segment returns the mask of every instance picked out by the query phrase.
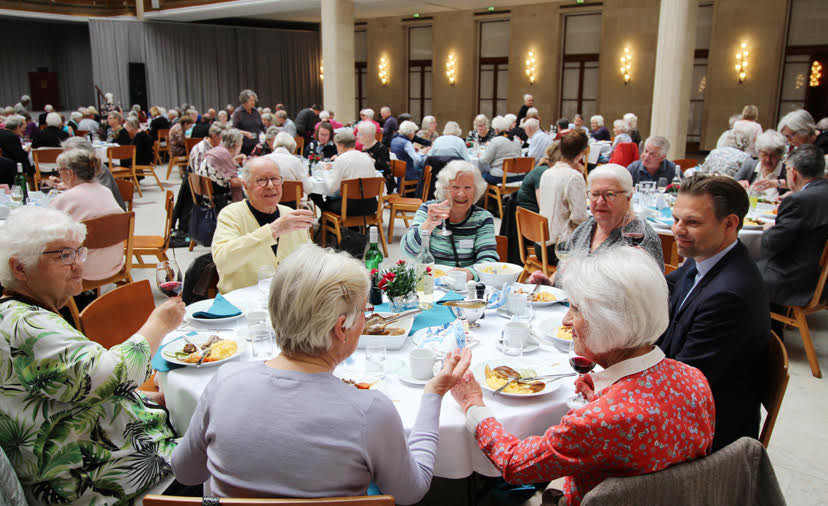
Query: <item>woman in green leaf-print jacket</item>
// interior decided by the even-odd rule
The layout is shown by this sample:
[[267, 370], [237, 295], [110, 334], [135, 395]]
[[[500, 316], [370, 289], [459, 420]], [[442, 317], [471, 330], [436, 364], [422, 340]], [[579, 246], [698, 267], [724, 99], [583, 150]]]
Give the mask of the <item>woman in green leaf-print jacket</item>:
[[181, 300], [173, 299], [156, 309], [138, 333], [108, 351], [69, 325], [56, 311], [80, 290], [86, 250], [82, 246], [86, 228], [61, 211], [27, 206], [14, 211], [0, 232], [0, 282], [6, 288], [0, 301], [0, 444], [15, 470], [30, 504], [70, 503], [88, 505], [125, 504], [172, 479], [169, 459], [177, 442], [165, 410], [135, 390], [151, 375], [150, 359], [164, 335], [179, 325], [184, 312]]

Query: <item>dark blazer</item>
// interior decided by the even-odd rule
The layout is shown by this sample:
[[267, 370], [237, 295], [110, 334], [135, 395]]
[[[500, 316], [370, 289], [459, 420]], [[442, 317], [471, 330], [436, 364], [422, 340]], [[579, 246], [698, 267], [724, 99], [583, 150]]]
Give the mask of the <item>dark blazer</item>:
[[51, 147], [57, 148], [61, 147], [61, 143], [69, 137], [69, 134], [60, 128], [52, 126], [47, 126], [46, 128], [37, 132], [32, 140], [32, 148]]
[[203, 138], [208, 136], [211, 123], [202, 121], [201, 121], [194, 125], [191, 134], [191, 138]]
[[16, 163], [22, 163], [25, 174], [34, 174], [34, 169], [28, 159], [28, 155], [23, 149], [20, 137], [10, 130], [6, 129], [0, 129], [0, 149], [2, 149], [3, 156], [12, 160]]
[[763, 278], [770, 301], [779, 304], [804, 306], [809, 302], [813, 294], [820, 271], [819, 260], [828, 238], [828, 181], [822, 178], [813, 179], [804, 189], [790, 195], [780, 202], [775, 225], [762, 234], [760, 259], [757, 263]]
[[169, 129], [171, 126], [170, 122], [167, 117], [161, 116], [157, 116], [150, 121], [149, 132], [153, 140], [158, 140], [158, 130], [163, 129]]
[[10, 187], [15, 184], [14, 180], [16, 175], [16, 163], [12, 160], [8, 158], [4, 157], [0, 157], [0, 184], [6, 184]]
[[[136, 145], [136, 150], [135, 157], [136, 165], [152, 165], [154, 160], [154, 151], [153, 153], [154, 142], [149, 134], [143, 130], [139, 130], [136, 134], [134, 138], [130, 138], [126, 128], [122, 128], [115, 142], [120, 145]], [[127, 167], [131, 166], [131, 159], [124, 159], [120, 161], [121, 166]]]
[[681, 267], [666, 277], [671, 291], [669, 327], [657, 342], [666, 356], [700, 369], [708, 380], [715, 400], [716, 422], [713, 446], [714, 451], [744, 436], [758, 438], [761, 398], [767, 387], [767, 358], [770, 335], [770, 322], [768, 302], [761, 276], [744, 245], [739, 241], [698, 283], [679, 310], [682, 295], [676, 292], [695, 261], [688, 258]]

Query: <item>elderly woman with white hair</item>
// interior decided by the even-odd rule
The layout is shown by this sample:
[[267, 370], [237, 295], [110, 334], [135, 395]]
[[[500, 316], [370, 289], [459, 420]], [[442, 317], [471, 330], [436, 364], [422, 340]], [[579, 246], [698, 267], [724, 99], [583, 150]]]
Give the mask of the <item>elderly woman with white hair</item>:
[[266, 133], [268, 143], [272, 150], [272, 152], [266, 156], [274, 161], [280, 169], [280, 174], [284, 181], [295, 181], [302, 182], [303, 186], [303, 190], [306, 194], [311, 192], [312, 187], [307, 168], [300, 158], [295, 157], [295, 153], [297, 146], [294, 138], [284, 131], [279, 131], [277, 126], [271, 126]]
[[818, 131], [813, 118], [809, 112], [803, 109], [798, 109], [787, 114], [780, 120], [777, 129], [786, 139], [790, 145], [790, 151], [804, 144], [813, 144], [820, 148], [825, 152], [828, 152], [828, 131]]
[[429, 150], [429, 148], [424, 148], [418, 153], [412, 142], [416, 134], [418, 127], [413, 121], [403, 121], [400, 125], [396, 134], [392, 137], [390, 145], [390, 152], [394, 154], [398, 160], [406, 162], [406, 179], [413, 180], [420, 180], [424, 169], [425, 155]]
[[170, 459], [177, 442], [165, 409], [135, 387], [144, 383], [152, 372], [150, 361], [165, 335], [178, 327], [186, 311], [180, 298], [172, 298], [154, 310], [135, 335], [108, 350], [68, 324], [57, 311], [81, 291], [87, 252], [83, 244], [87, 229], [63, 212], [54, 209], [26, 206], [13, 211], [0, 232], [0, 280], [5, 290], [0, 302], [0, 334], [4, 335], [0, 358], [4, 366], [0, 412], [6, 431], [0, 441], [31, 504], [128, 504], [148, 493], [162, 493], [173, 480]]
[[611, 141], [609, 131], [604, 124], [604, 120], [603, 116], [599, 115], [594, 115], [590, 117], [590, 129], [589, 133], [590, 137], [596, 141]]
[[764, 197], [773, 201], [780, 195], [788, 191], [786, 176], [787, 172], [783, 159], [786, 149], [786, 140], [781, 134], [774, 130], [769, 129], [762, 133], [756, 138], [755, 147], [758, 154], [758, 159], [749, 159], [743, 165], [741, 170], [736, 173], [734, 177], [746, 190], [750, 189], [764, 193]]
[[357, 149], [361, 148], [362, 152], [368, 155], [374, 161], [374, 169], [382, 173], [386, 183], [386, 189], [388, 193], [393, 192], [396, 187], [396, 183], [390, 165], [390, 153], [387, 147], [376, 139], [376, 133], [378, 129], [376, 126], [376, 122], [363, 120], [358, 123], [355, 129], [356, 131]]
[[712, 150], [698, 169], [698, 173], [707, 174], [717, 174], [727, 176], [734, 178], [742, 169], [745, 163], [752, 158], [745, 151], [752, 142], [751, 131], [743, 128], [735, 127], [729, 131], [726, 146]]
[[638, 129], [638, 117], [633, 113], [626, 113], [623, 115], [623, 119], [629, 127], [629, 134], [632, 141], [637, 144], [640, 144], [642, 140], [640, 133]]
[[616, 119], [613, 123], [613, 129], [614, 137], [612, 143], [611, 150], [607, 159], [611, 158], [618, 144], [623, 143], [629, 143], [634, 142], [629, 134], [630, 130], [629, 124], [624, 119]]
[[421, 128], [416, 135], [419, 137], [429, 141], [429, 142], [433, 142], [439, 135], [437, 132], [437, 121], [435, 117], [431, 115], [428, 115], [423, 117], [421, 124]]
[[[486, 149], [479, 158], [479, 167], [483, 177], [488, 183], [496, 185], [501, 184], [503, 175], [502, 164], [505, 159], [520, 157], [522, 146], [520, 140], [509, 136], [509, 122], [503, 116], [496, 116], [492, 121], [492, 126], [495, 132]], [[526, 173], [507, 173], [507, 183], [522, 181]]]
[[62, 142], [70, 136], [63, 128], [63, 122], [59, 114], [55, 112], [49, 112], [46, 116], [46, 128], [35, 133], [32, 142], [32, 149], [40, 148], [44, 147], [59, 148]]
[[276, 270], [280, 263], [302, 245], [311, 242], [307, 230], [313, 225], [314, 217], [311, 211], [304, 209], [293, 210], [279, 203], [282, 195], [282, 178], [279, 167], [273, 160], [265, 156], [251, 159], [242, 169], [240, 177], [247, 196], [245, 200], [229, 204], [219, 213], [212, 243], [212, 255], [220, 277], [218, 289], [222, 293], [257, 284], [257, 269], [267, 265]]
[[[439, 420], [442, 397], [467, 371], [472, 353], [449, 354], [440, 372], [424, 385], [417, 419], [407, 436], [394, 403], [385, 394], [372, 390], [360, 390], [333, 375], [334, 369], [355, 352], [365, 324], [365, 310], [370, 284], [368, 273], [360, 261], [350, 256], [308, 244], [286, 259], [272, 279], [268, 304], [280, 355], [264, 362], [227, 364], [220, 369], [204, 391], [187, 431], [174, 454], [172, 465], [179, 482], [196, 485], [210, 479], [212, 493], [221, 497], [282, 497], [305, 498], [365, 495], [372, 483], [383, 493], [393, 495], [397, 503], [410, 504], [419, 501], [430, 488], [439, 437]], [[314, 311], [298, 311], [299, 306]]]
[[490, 128], [490, 123], [488, 118], [483, 114], [478, 114], [473, 121], [473, 129], [468, 133], [467, 140], [471, 142], [482, 144], [488, 143], [493, 137], [495, 133], [494, 129]]
[[432, 144], [429, 154], [431, 156], [451, 157], [455, 159], [461, 159], [469, 161], [469, 156], [465, 141], [462, 138], [462, 131], [458, 123], [454, 121], [450, 121], [445, 124], [442, 134]]
[[238, 182], [238, 169], [246, 160], [246, 156], [241, 153], [243, 145], [243, 132], [233, 127], [222, 131], [220, 144], [205, 153], [199, 172], [206, 175], [218, 187], [225, 189]]
[[[630, 204], [633, 192], [632, 177], [625, 167], [615, 164], [604, 164], [591, 171], [587, 177], [587, 197], [590, 203], [591, 216], [574, 230], [569, 239], [573, 251], [592, 253], [626, 244], [622, 231], [623, 227], [637, 218], [631, 210]], [[647, 222], [643, 220], [644, 237], [638, 247], [649, 253], [663, 271], [664, 265], [660, 239], [658, 235]], [[541, 271], [537, 271], [529, 277], [530, 283], [539, 283], [560, 285], [560, 281], [554, 276], [548, 279]]]
[[[449, 162], [440, 172], [435, 183], [435, 192], [436, 200], [427, 202], [420, 206], [411, 225], [401, 241], [401, 248], [404, 254], [411, 257], [416, 257], [422, 249], [422, 234], [431, 234], [430, 250], [438, 264], [446, 265], [465, 272], [468, 280], [478, 279], [478, 274], [471, 266], [480, 263], [498, 261], [494, 227], [494, 218], [490, 212], [475, 205], [485, 190], [486, 184], [477, 168], [465, 161], [457, 160]], [[449, 236], [438, 235], [431, 232], [444, 221], [445, 228], [453, 233]]]
[[715, 423], [714, 399], [704, 374], [696, 368], [668, 358], [655, 343], [668, 326], [668, 287], [660, 268], [645, 252], [630, 246], [588, 255], [577, 255], [567, 260], [563, 273], [563, 286], [569, 297], [570, 307], [562, 323], [572, 331], [574, 353], [602, 366], [602, 371], [582, 376], [575, 381], [575, 389], [589, 401], [583, 406], [570, 410], [559, 423], [541, 434], [520, 439], [506, 431], [493, 410], [486, 407], [480, 386], [472, 375], [468, 375], [452, 389], [452, 394], [466, 415], [466, 425], [481, 449], [509, 483], [538, 483], [565, 477], [561, 490], [548, 489], [544, 494], [545, 503], [557, 502], [562, 494], [567, 506], [578, 506], [588, 492], [608, 477], [631, 476], [656, 472], [675, 464], [703, 457], [710, 453]]

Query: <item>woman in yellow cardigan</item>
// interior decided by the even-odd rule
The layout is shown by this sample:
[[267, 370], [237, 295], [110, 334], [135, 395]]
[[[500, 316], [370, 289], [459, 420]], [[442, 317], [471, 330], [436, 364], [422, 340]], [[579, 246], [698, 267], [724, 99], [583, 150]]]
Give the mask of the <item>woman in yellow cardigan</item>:
[[279, 264], [301, 245], [311, 242], [308, 230], [315, 219], [310, 211], [302, 209], [294, 210], [278, 204], [282, 194], [281, 177], [279, 168], [274, 161], [266, 157], [258, 157], [247, 163], [242, 169], [241, 178], [249, 199], [227, 205], [219, 214], [212, 244], [212, 255], [220, 276], [218, 287], [221, 294], [256, 284], [258, 268], [267, 265], [276, 269]]

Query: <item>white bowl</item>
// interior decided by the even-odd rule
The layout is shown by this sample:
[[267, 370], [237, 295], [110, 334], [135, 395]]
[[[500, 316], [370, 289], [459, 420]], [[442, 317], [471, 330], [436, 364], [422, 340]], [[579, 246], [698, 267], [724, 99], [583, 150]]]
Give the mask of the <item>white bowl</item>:
[[[479, 279], [487, 285], [492, 286], [496, 289], [501, 289], [504, 284], [517, 281], [518, 278], [524, 267], [514, 264], [499, 262], [477, 263], [473, 267], [478, 273]], [[494, 272], [486, 272], [491, 269]]]

